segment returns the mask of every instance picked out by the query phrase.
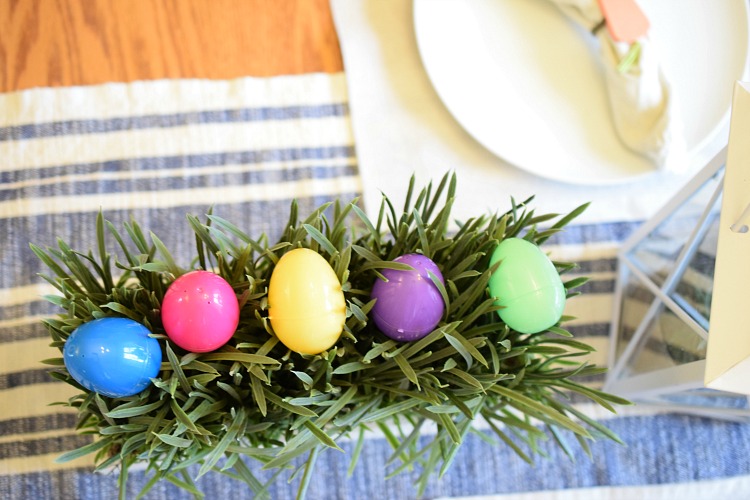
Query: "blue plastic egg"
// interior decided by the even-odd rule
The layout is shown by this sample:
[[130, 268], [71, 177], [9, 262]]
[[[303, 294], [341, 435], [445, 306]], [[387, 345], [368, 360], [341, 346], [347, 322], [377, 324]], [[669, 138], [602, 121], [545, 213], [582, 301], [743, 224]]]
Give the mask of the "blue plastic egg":
[[83, 324], [74, 330], [65, 343], [63, 351], [64, 363], [71, 376], [86, 389], [110, 397], [125, 397], [138, 394], [149, 386], [151, 379], [158, 375], [162, 359], [162, 351], [159, 343], [156, 339], [149, 337], [150, 331], [143, 325], [130, 319], [113, 317], [97, 319]]

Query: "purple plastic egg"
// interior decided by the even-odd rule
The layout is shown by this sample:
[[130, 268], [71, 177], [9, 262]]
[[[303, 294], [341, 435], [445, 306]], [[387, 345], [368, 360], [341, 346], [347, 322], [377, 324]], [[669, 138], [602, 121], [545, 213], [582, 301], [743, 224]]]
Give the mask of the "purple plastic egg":
[[388, 281], [378, 279], [373, 286], [371, 297], [377, 300], [371, 311], [371, 316], [377, 328], [390, 338], [400, 341], [412, 341], [420, 339], [434, 330], [444, 313], [445, 305], [442, 295], [429, 276], [428, 271], [433, 274], [444, 284], [443, 277], [435, 262], [421, 254], [407, 254], [393, 260], [411, 266], [414, 270], [400, 270], [386, 269], [381, 272]]

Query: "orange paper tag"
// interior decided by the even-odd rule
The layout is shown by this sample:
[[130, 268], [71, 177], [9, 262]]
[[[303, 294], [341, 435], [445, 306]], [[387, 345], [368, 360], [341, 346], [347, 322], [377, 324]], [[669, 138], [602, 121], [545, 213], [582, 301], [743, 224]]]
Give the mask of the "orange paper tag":
[[647, 33], [649, 26], [649, 21], [643, 12], [634, 0], [598, 0], [599, 5], [612, 38], [616, 41], [632, 43]]

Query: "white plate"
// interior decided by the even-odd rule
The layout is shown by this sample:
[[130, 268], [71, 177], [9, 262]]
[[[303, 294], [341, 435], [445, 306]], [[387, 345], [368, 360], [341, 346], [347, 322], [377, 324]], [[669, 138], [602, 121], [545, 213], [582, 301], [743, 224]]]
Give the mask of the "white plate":
[[[426, 71], [443, 103], [469, 134], [497, 156], [518, 167], [539, 176], [577, 184], [614, 184], [633, 180], [655, 171], [646, 159], [627, 150], [618, 139], [611, 120], [603, 78], [599, 71], [598, 49], [595, 38], [565, 18], [553, 4], [545, 0], [414, 0], [414, 19], [417, 42]], [[659, 51], [662, 66], [672, 85], [676, 104], [682, 113], [689, 156], [707, 147], [728, 119], [734, 82], [744, 78], [748, 52], [748, 20], [746, 0], [652, 0], [640, 2], [651, 23], [650, 38]]]

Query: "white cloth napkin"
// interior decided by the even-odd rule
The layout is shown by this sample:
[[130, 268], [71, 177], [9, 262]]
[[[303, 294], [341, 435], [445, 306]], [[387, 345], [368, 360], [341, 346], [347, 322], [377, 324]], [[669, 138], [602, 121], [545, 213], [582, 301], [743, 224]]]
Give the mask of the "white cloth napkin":
[[[532, 175], [495, 156], [468, 135], [443, 105], [425, 71], [416, 44], [411, 0], [332, 0], [331, 4], [344, 58], [354, 133], [366, 212], [375, 218], [384, 192], [397, 207], [403, 204], [405, 187], [411, 174], [415, 174], [418, 186], [431, 179], [437, 181], [447, 171], [456, 171], [458, 180], [458, 191], [453, 213], [458, 220], [508, 209], [511, 196], [520, 201], [530, 195], [537, 195], [534, 204], [539, 213], [568, 211], [589, 200], [593, 204], [578, 221], [585, 222], [642, 220], [651, 216], [687, 181], [688, 175], [658, 170], [645, 180], [625, 184], [596, 187], [560, 183]], [[709, 158], [693, 157], [690, 162], [692, 173]]]
[[[634, 63], [625, 71], [621, 71], [618, 67], [631, 48], [629, 43], [615, 41], [605, 26], [595, 32], [599, 41], [602, 64], [614, 126], [622, 142], [630, 149], [648, 158], [656, 167], [679, 171], [685, 168], [686, 146], [682, 133], [683, 125], [678, 108], [675, 104], [669, 82], [662, 69], [654, 46], [647, 34], [639, 39], [640, 53]], [[591, 30], [604, 18], [597, 0], [550, 0], [568, 17], [586, 29]]]

